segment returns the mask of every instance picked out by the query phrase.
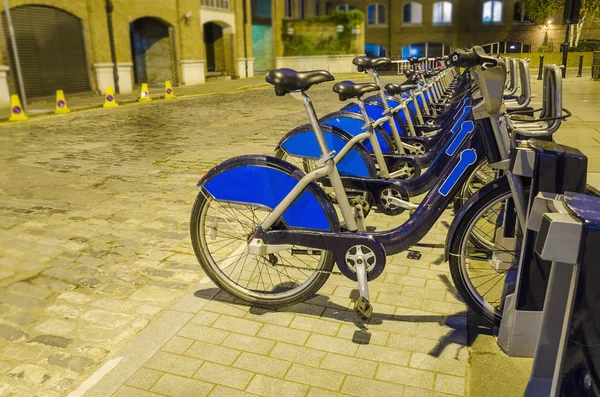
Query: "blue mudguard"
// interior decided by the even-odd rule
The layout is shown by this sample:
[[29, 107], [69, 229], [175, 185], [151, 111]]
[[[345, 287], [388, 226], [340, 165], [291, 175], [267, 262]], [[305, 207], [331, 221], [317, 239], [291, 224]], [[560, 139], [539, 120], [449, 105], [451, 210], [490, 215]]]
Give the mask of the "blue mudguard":
[[[235, 203], [243, 203], [260, 205], [272, 209], [279, 204], [305, 174], [298, 168], [280, 159], [268, 156], [256, 155], [236, 157], [228, 160], [211, 169], [198, 183], [199, 188], [216, 200]], [[324, 192], [314, 181], [304, 191], [288, 208], [282, 215], [283, 221], [288, 227], [324, 231], [339, 231], [339, 222], [333, 205]]]
[[[348, 133], [352, 136], [355, 136], [365, 131], [363, 128], [365, 123], [361, 115], [357, 113], [341, 111], [326, 115], [320, 119], [320, 123], [336, 127]], [[393, 144], [390, 135], [380, 128], [377, 128], [375, 132], [383, 154], [390, 154], [394, 153]], [[363, 145], [369, 153], [373, 153], [373, 149], [369, 140], [364, 140]]]
[[[282, 138], [282, 139], [276, 147], [283, 150], [289, 155], [298, 157], [318, 159], [322, 156], [322, 154], [314, 132], [310, 125], [303, 125], [291, 131]], [[337, 165], [340, 175], [370, 178], [375, 178], [377, 174], [375, 166], [369, 154], [361, 144], [356, 144]], [[352, 135], [338, 128], [328, 125], [322, 125], [323, 134], [329, 150], [339, 153], [349, 140], [352, 139]]]
[[[379, 101], [373, 101], [365, 104], [365, 108], [370, 119], [374, 121], [385, 116], [385, 111], [382, 104], [380, 99]], [[351, 103], [341, 109], [343, 111], [355, 113], [362, 115], [360, 109], [357, 104]], [[394, 121], [395, 121], [398, 130], [401, 135], [404, 135], [404, 128], [401, 122], [396, 118], [399, 116], [405, 121], [403, 116], [397, 115]], [[382, 124], [382, 128], [389, 134], [392, 134], [392, 131], [388, 121]], [[391, 101], [388, 101], [389, 104]]]

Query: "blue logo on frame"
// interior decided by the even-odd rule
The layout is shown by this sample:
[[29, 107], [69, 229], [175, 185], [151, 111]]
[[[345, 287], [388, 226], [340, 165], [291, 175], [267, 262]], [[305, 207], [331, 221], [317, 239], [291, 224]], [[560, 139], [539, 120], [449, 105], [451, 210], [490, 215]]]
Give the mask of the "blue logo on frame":
[[460, 131], [457, 133], [451, 143], [446, 150], [446, 154], [450, 156], [454, 155], [457, 150], [459, 149], [463, 142], [467, 137], [474, 129], [474, 123], [471, 121], [467, 121], [462, 123]]
[[438, 192], [444, 196], [447, 196], [467, 169], [470, 166], [476, 162], [477, 156], [475, 149], [467, 149], [461, 152], [459, 161], [439, 189]]

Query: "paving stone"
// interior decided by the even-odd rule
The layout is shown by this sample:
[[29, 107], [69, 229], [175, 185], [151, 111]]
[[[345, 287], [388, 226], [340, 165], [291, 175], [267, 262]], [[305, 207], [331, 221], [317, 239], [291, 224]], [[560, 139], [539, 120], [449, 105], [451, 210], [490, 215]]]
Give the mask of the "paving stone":
[[377, 363], [370, 361], [331, 353], [327, 353], [326, 357], [322, 362], [320, 367], [326, 369], [342, 373], [364, 377], [369, 378], [373, 377], [377, 368]]
[[387, 344], [387, 340], [389, 336], [388, 332], [372, 328], [364, 329], [360, 329], [353, 325], [342, 324], [336, 337], [347, 340], [351, 340], [355, 343], [359, 344], [363, 344], [371, 346], [376, 345], [380, 345], [384, 346]]
[[35, 343], [42, 344], [53, 347], [61, 348], [65, 348], [69, 346], [69, 345], [73, 343], [73, 339], [63, 337], [54, 335], [39, 335], [30, 340], [29, 343]]
[[37, 386], [42, 384], [46, 382], [52, 378], [48, 370], [40, 366], [29, 364], [24, 364], [16, 367], [9, 372], [7, 376], [12, 379], [25, 382], [26, 383], [33, 386]]
[[309, 388], [309, 387], [305, 385], [293, 382], [290, 382], [261, 375], [256, 375], [251, 382], [246, 391], [259, 395], [269, 397], [278, 397], [282, 396], [291, 397], [304, 397]]
[[347, 355], [352, 356], [357, 352], [358, 346], [350, 341], [338, 338], [315, 334], [311, 334], [311, 335], [306, 344], [307, 347], [309, 347], [329, 352], [343, 354]]
[[134, 388], [127, 386], [123, 386], [118, 389], [116, 393], [110, 397], [160, 397], [165, 395], [158, 394]]
[[358, 347], [356, 357], [385, 363], [408, 366], [411, 355], [411, 352], [403, 350], [387, 347], [368, 345], [363, 345]]
[[257, 322], [225, 315], [221, 315], [215, 322], [212, 326], [213, 327], [230, 331], [250, 335], [255, 335], [261, 327], [262, 323]]
[[194, 340], [183, 338], [176, 336], [173, 337], [160, 349], [169, 352], [179, 354], [183, 354], [194, 342]]
[[219, 316], [219, 314], [214, 313], [210, 312], [202, 311], [196, 314], [190, 321], [190, 323], [198, 324], [208, 326], [212, 325], [216, 320]]
[[27, 334], [11, 326], [4, 324], [0, 324], [0, 339], [10, 341], [18, 341], [26, 339], [28, 336]]
[[455, 359], [449, 359], [437, 357], [433, 357], [427, 354], [417, 353], [413, 353], [410, 362], [410, 366], [416, 368], [423, 369], [446, 374], [464, 377], [466, 370], [466, 362]]
[[340, 387], [344, 379], [344, 375], [337, 372], [311, 367], [300, 364], [293, 364], [285, 377], [285, 379], [307, 384], [329, 390], [338, 390]]
[[135, 300], [151, 302], [162, 303], [168, 303], [172, 301], [175, 297], [172, 291], [168, 289], [155, 286], [146, 285], [139, 289], [130, 296], [130, 299]]
[[275, 344], [275, 342], [270, 340], [239, 334], [234, 333], [230, 333], [227, 337], [222, 343], [222, 346], [243, 350], [260, 354], [267, 355], [271, 350]]
[[290, 362], [252, 353], [242, 352], [237, 360], [233, 364], [234, 367], [244, 369], [269, 376], [277, 377], [281, 378], [286, 372], [290, 365]]
[[465, 378], [461, 377], [452, 376], [448, 375], [438, 374], [436, 378], [435, 389], [437, 391], [455, 395], [463, 396], [465, 392]]
[[64, 368], [77, 373], [81, 373], [83, 370], [94, 362], [94, 360], [88, 357], [78, 356], [71, 355], [66, 353], [54, 353], [47, 357], [48, 364]]
[[206, 382], [218, 384], [241, 390], [245, 389], [254, 375], [254, 373], [252, 372], [230, 367], [208, 362], [205, 362], [195, 374], [194, 378], [202, 380]]
[[278, 342], [270, 353], [270, 356], [281, 359], [297, 363], [318, 367], [324, 358], [326, 353], [322, 351], [314, 349]]
[[26, 326], [30, 325], [35, 322], [40, 315], [34, 312], [29, 312], [21, 311], [7, 317], [7, 320], [11, 322], [22, 326]]
[[351, 395], [359, 397], [397, 397], [403, 395], [404, 387], [400, 385], [384, 382], [356, 377], [352, 376], [348, 376], [342, 388], [342, 392]]
[[159, 351], [150, 358], [144, 365], [148, 368], [180, 375], [185, 376], [192, 376], [204, 361], [189, 357], [183, 356], [161, 351]]
[[20, 308], [25, 309], [31, 309], [42, 308], [47, 305], [45, 301], [37, 298], [20, 295], [8, 293], [4, 292], [6, 293], [0, 294], [0, 302]]
[[48, 334], [63, 335], [69, 334], [75, 327], [75, 324], [71, 321], [55, 319], [51, 319], [41, 324], [35, 328], [37, 332]]
[[332, 336], [336, 335], [340, 327], [339, 323], [318, 319], [302, 316], [296, 316], [290, 325], [291, 328], [301, 329], [304, 330]]
[[204, 342], [196, 341], [185, 353], [185, 355], [194, 357], [213, 362], [225, 365], [231, 365], [236, 359], [239, 356], [240, 352], [236, 350], [214, 345]]
[[40, 345], [22, 344], [16, 344], [12, 343], [5, 346], [0, 349], [0, 359], [8, 361], [21, 362], [29, 360], [35, 362], [42, 357], [42, 355], [48, 350], [47, 346]]
[[33, 285], [29, 283], [23, 282], [19, 282], [14, 284], [9, 287], [9, 291], [19, 294], [31, 296], [41, 299], [44, 299], [52, 295], [52, 291], [47, 287], [43, 285]]
[[65, 292], [57, 297], [57, 300], [63, 300], [76, 304], [83, 304], [87, 303], [93, 299], [92, 297], [85, 294], [73, 291], [67, 291], [69, 292]]
[[424, 388], [433, 388], [435, 374], [432, 372], [418, 370], [400, 366], [382, 363], [378, 369], [375, 378], [381, 380], [398, 383], [406, 385]]
[[307, 395], [307, 397], [332, 397], [349, 396], [346, 394], [342, 394], [338, 392], [334, 392], [317, 388], [312, 387]]
[[151, 391], [175, 397], [187, 397], [192, 396], [197, 397], [207, 396], [210, 392], [213, 386], [213, 385], [201, 381], [168, 374], [163, 375], [151, 389]]
[[[280, 311], [275, 311], [254, 307], [252, 307], [247, 314], [245, 318], [252, 320], [257, 321], [264, 323], [286, 327], [290, 324], [294, 317], [294, 314]], [[287, 309], [287, 307], [283, 309]]]
[[309, 335], [309, 333], [305, 331], [291, 329], [270, 324], [265, 324], [260, 330], [257, 335], [257, 336], [268, 339], [294, 344], [303, 345], [306, 341]]
[[136, 313], [141, 314], [152, 316], [153, 316], [159, 313], [162, 309], [159, 307], [154, 306], [150, 305], [144, 305], [140, 306], [136, 312]]
[[82, 315], [82, 319], [89, 322], [103, 326], [111, 328], [119, 328], [125, 325], [131, 321], [132, 317], [128, 315], [120, 313], [109, 312], [104, 310], [91, 310]]

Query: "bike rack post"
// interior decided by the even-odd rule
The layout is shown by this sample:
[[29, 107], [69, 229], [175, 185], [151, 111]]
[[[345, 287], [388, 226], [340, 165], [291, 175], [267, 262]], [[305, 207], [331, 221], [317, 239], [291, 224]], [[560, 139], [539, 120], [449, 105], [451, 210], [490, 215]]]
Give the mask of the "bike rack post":
[[544, 55], [540, 55], [539, 62], [539, 70], [537, 80], [542, 80], [543, 68], [544, 59]]
[[582, 77], [583, 62], [584, 56], [582, 55], [580, 55], [579, 60], [579, 64], [577, 77]]

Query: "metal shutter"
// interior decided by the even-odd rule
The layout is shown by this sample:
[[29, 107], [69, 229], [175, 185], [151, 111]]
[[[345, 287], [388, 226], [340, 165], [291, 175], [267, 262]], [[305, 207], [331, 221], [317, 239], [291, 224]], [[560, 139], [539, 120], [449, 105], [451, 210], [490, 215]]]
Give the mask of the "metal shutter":
[[[27, 5], [11, 8], [11, 15], [14, 27], [26, 94], [28, 98], [48, 96], [54, 95], [56, 90], [61, 89], [69, 93], [90, 91], [90, 86], [81, 21], [73, 15], [57, 8]], [[12, 69], [15, 70], [13, 53], [10, 41], [5, 13], [2, 13], [3, 25], [5, 38]], [[14, 85], [17, 86], [16, 79], [13, 74]]]

